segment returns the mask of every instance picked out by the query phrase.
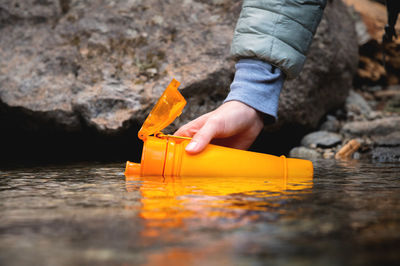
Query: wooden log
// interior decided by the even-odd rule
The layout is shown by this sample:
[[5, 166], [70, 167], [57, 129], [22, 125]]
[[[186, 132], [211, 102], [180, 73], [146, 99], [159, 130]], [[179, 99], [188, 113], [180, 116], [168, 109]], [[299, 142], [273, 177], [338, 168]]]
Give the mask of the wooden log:
[[335, 156], [335, 159], [340, 159], [344, 160], [348, 159], [358, 150], [361, 145], [356, 139], [352, 139], [337, 152]]

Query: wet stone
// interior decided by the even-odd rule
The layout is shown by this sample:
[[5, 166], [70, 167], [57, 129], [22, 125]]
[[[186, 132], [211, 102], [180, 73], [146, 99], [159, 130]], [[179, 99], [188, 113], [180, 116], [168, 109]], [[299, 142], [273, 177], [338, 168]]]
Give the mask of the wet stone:
[[293, 158], [312, 159], [316, 159], [321, 158], [321, 155], [316, 151], [312, 149], [304, 147], [295, 147], [290, 151], [289, 156]]
[[323, 153], [323, 158], [326, 159], [330, 159], [334, 158], [335, 154], [332, 150], [329, 150]]
[[393, 97], [397, 97], [400, 96], [400, 86], [389, 86], [386, 90], [380, 91], [379, 91], [375, 93], [374, 94], [375, 97], [381, 99], [389, 99]]
[[365, 91], [370, 92], [375, 92], [382, 91], [382, 86], [378, 85], [374, 86], [364, 86], [361, 88]]
[[356, 160], [360, 160], [361, 158], [361, 154], [359, 152], [355, 152], [352, 157], [352, 158]]
[[359, 94], [353, 91], [350, 91], [348, 96], [346, 100], [346, 109], [356, 114], [368, 117], [372, 110], [371, 108], [365, 99]]
[[375, 162], [400, 162], [400, 147], [378, 147], [372, 150], [372, 160]]
[[331, 115], [328, 115], [326, 121], [321, 125], [320, 130], [325, 131], [334, 132], [338, 132], [340, 129], [340, 122], [336, 119], [337, 118]]
[[385, 111], [395, 113], [400, 113], [400, 95], [396, 95], [390, 99], [386, 104], [384, 108]]
[[316, 145], [317, 147], [326, 148], [330, 148], [335, 146], [341, 143], [342, 142], [342, 138], [340, 134], [324, 131], [318, 131], [309, 134], [304, 137], [301, 142], [302, 146], [309, 147], [313, 146], [311, 145]]
[[371, 121], [359, 121], [346, 123], [342, 128], [342, 133], [351, 135], [355, 136], [370, 135], [387, 135], [398, 130], [400, 127], [400, 117], [390, 117], [386, 118], [378, 119]]
[[400, 146], [400, 131], [396, 131], [386, 136], [378, 136], [373, 138], [373, 142], [374, 141], [376, 146], [387, 147], [391, 147]]

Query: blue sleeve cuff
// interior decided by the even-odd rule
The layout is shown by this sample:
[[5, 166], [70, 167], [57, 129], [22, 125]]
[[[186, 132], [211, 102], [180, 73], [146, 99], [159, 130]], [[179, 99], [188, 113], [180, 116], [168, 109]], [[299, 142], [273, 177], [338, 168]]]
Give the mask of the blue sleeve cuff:
[[279, 97], [284, 81], [285, 77], [279, 68], [273, 66], [266, 62], [255, 59], [242, 59], [237, 62], [235, 76], [230, 88], [230, 92], [224, 102], [235, 100], [246, 104], [260, 112], [271, 116], [276, 119], [278, 110]]

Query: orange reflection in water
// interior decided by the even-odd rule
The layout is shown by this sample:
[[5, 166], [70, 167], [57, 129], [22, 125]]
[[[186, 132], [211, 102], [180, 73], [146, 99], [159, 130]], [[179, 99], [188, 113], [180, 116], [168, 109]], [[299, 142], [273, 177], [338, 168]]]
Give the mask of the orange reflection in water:
[[[126, 176], [126, 190], [131, 191], [140, 191], [141, 197], [140, 217], [146, 221], [143, 236], [156, 237], [161, 234], [165, 237], [165, 231], [172, 228], [184, 228], [193, 224], [200, 225], [208, 225], [214, 222], [216, 227], [229, 228], [236, 227], [258, 218], [257, 211], [266, 211], [272, 207], [280, 207], [271, 201], [265, 200], [265, 198], [277, 196], [281, 199], [293, 197], [293, 193], [306, 192], [312, 187], [312, 178], [292, 178], [288, 180], [284, 178], [267, 178], [255, 177], [239, 178], [191, 177], [152, 177]], [[224, 222], [217, 221], [224, 218]]]

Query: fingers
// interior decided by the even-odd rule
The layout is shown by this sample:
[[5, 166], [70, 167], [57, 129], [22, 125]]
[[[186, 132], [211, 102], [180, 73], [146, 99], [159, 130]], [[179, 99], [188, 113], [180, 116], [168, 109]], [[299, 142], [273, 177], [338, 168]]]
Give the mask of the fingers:
[[210, 142], [214, 137], [218, 135], [218, 133], [223, 131], [223, 122], [220, 120], [211, 118], [206, 121], [206, 122], [193, 137], [192, 141], [187, 145], [185, 149], [188, 153], [192, 154], [196, 154], [202, 151]]
[[204, 115], [203, 115], [192, 121], [191, 121], [188, 123], [179, 128], [174, 134], [174, 135], [178, 136], [189, 137], [193, 137], [204, 124], [207, 119], [209, 115], [209, 113], [208, 113]]
[[178, 136], [191, 137], [192, 141], [186, 146], [185, 150], [191, 154], [196, 154], [204, 150], [204, 149], [214, 138], [214, 142], [226, 146], [241, 149], [247, 149], [253, 142], [263, 127], [263, 123], [261, 117], [256, 110], [240, 102], [231, 101], [226, 103], [225, 103], [215, 110], [200, 117], [188, 123], [180, 128], [174, 134]]
[[242, 150], [246, 150], [250, 148], [251, 144], [254, 142], [254, 138], [249, 138], [247, 134], [246, 133], [244, 134], [240, 134], [225, 138], [217, 138], [212, 140], [211, 143], [216, 145], [228, 147]]
[[197, 127], [192, 127], [189, 125], [185, 125], [183, 126], [177, 130], [174, 134], [176, 136], [186, 137], [190, 137], [190, 138], [194, 136], [198, 131]]
[[202, 151], [219, 132], [221, 132], [221, 124], [222, 124], [220, 119], [210, 118], [212, 111], [188, 123], [177, 130], [174, 135], [178, 136], [191, 137], [193, 138], [191, 142], [187, 145], [185, 149], [188, 153], [192, 154], [196, 154]]

